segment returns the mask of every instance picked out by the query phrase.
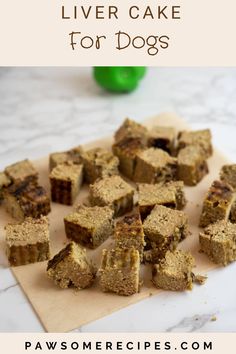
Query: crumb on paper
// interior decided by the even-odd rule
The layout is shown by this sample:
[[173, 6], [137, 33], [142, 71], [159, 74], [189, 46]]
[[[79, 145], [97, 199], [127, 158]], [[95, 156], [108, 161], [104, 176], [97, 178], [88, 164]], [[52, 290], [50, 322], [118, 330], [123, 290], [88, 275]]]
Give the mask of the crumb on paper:
[[196, 274], [191, 275], [193, 276], [193, 281], [198, 284], [200, 285], [204, 285], [208, 277], [203, 275], [198, 274], [194, 275]]
[[217, 318], [216, 316], [212, 316], [211, 319], [212, 322], [214, 322], [218, 319]]

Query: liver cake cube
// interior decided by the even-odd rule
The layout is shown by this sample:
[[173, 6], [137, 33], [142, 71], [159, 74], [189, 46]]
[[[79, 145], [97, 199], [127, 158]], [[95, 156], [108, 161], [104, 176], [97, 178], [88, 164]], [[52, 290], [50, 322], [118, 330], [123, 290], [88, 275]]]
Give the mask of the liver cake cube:
[[143, 258], [143, 253], [145, 244], [143, 228], [141, 219], [139, 213], [135, 213], [135, 214], [123, 217], [124, 218], [116, 222], [114, 236], [115, 234], [115, 243], [117, 248], [125, 249], [126, 248], [132, 248], [132, 247], [138, 250], [140, 255], [140, 259], [142, 262]]
[[143, 224], [144, 232], [146, 238], [147, 248], [147, 252], [145, 256], [146, 261], [155, 262], [164, 257], [167, 251], [170, 250], [172, 251], [176, 249], [179, 243], [189, 235], [189, 228], [187, 215], [181, 211], [171, 209], [160, 205], [156, 205], [150, 214], [145, 220]]
[[6, 231], [6, 236], [7, 254], [10, 266], [18, 266], [48, 260], [50, 256], [49, 235], [49, 226], [48, 217], [43, 216], [39, 219], [27, 218], [21, 223], [17, 224], [9, 224], [5, 227]]
[[115, 216], [120, 216], [132, 210], [133, 206], [134, 188], [132, 187], [119, 176], [110, 176], [112, 177], [107, 177], [96, 182], [92, 185], [90, 185], [90, 200], [92, 205], [107, 206], [111, 207], [114, 211]]
[[177, 160], [169, 155], [168, 153], [160, 149], [150, 148], [138, 153], [134, 176], [134, 181], [141, 183], [150, 183], [167, 182], [176, 179], [177, 167]]
[[68, 152], [66, 151], [64, 152], [55, 152], [50, 154], [49, 157], [49, 170], [51, 171], [56, 167], [61, 164], [63, 164], [69, 160]]
[[194, 146], [190, 145], [183, 149], [181, 149], [178, 155], [178, 179], [183, 181], [186, 185], [191, 186], [198, 184], [209, 171], [207, 163], [203, 154], [201, 150], [198, 146]]
[[20, 185], [12, 185], [4, 190], [4, 202], [7, 212], [14, 218], [18, 220], [23, 221], [27, 217], [38, 218], [42, 215], [47, 215], [51, 211], [49, 195], [43, 187], [33, 183], [28, 183]]
[[183, 131], [179, 133], [178, 140], [178, 151], [190, 145], [199, 146], [201, 149], [206, 159], [212, 155], [213, 151], [211, 139], [212, 139], [211, 135], [211, 131], [208, 129], [204, 129], [206, 130], [188, 131]]
[[107, 292], [113, 292], [119, 295], [129, 296], [138, 292], [140, 284], [139, 277], [140, 267], [140, 263], [139, 252], [133, 248], [129, 249], [121, 249], [117, 248], [112, 250], [103, 250], [101, 265], [99, 270], [100, 278], [100, 284], [102, 291]]
[[235, 196], [232, 187], [228, 184], [222, 181], [214, 181], [211, 186], [207, 193], [203, 202], [202, 212], [201, 213], [199, 227], [205, 227], [212, 223], [214, 223], [219, 220], [228, 220], [230, 214], [231, 208], [235, 200]]
[[105, 149], [101, 148], [93, 148], [83, 153], [82, 157], [84, 168], [85, 179], [87, 183], [93, 183], [99, 178], [103, 178], [109, 176], [116, 175], [119, 173], [118, 170], [119, 161], [118, 157], [114, 156], [111, 152]]
[[165, 185], [159, 184], [138, 184], [138, 203], [139, 209], [142, 219], [145, 219], [150, 213], [155, 206], [156, 205], [163, 205], [171, 208], [176, 209], [177, 205], [176, 195], [175, 191], [171, 188], [166, 187]]
[[163, 259], [157, 264], [153, 265], [153, 284], [157, 287], [166, 290], [177, 291], [192, 290], [194, 276], [192, 272], [195, 265], [194, 259], [190, 253], [179, 250], [172, 252], [168, 251]]
[[199, 234], [200, 248], [201, 252], [205, 253], [214, 263], [221, 264], [225, 266], [231, 262], [236, 260], [236, 225], [228, 221], [224, 220], [220, 220], [213, 224], [211, 224], [207, 227]]
[[27, 159], [26, 160], [20, 161], [13, 164], [5, 168], [4, 172], [14, 184], [20, 184], [28, 182], [32, 182], [37, 183], [38, 179], [38, 173], [32, 163]]
[[159, 126], [155, 126], [149, 130], [148, 135], [148, 146], [150, 147], [159, 148], [171, 154], [174, 152], [175, 142], [176, 136], [176, 132], [174, 128], [170, 127]]
[[96, 248], [105, 241], [108, 237], [112, 235], [114, 223], [113, 218], [114, 211], [107, 206], [103, 207], [96, 206], [92, 207], [81, 206], [76, 207], [76, 212], [70, 214], [64, 218], [65, 228], [66, 234], [68, 238], [84, 246], [91, 248]]
[[171, 208], [181, 210], [185, 207], [186, 203], [187, 203], [184, 191], [184, 185], [182, 181], [172, 181], [165, 184], [138, 184], [138, 202], [140, 213], [143, 219], [149, 214], [155, 205], [162, 205]]
[[83, 289], [91, 286], [95, 279], [96, 274], [96, 270], [88, 260], [86, 255], [86, 251], [79, 245], [74, 242], [71, 242], [57, 254], [48, 262], [47, 271], [48, 277], [53, 280], [55, 284], [64, 289], [70, 287], [74, 287], [78, 289]]
[[119, 169], [122, 174], [132, 180], [133, 180], [133, 177], [136, 164], [136, 160], [137, 154], [145, 149], [145, 143], [144, 145], [141, 138], [135, 138], [129, 137], [121, 140], [112, 145], [113, 152], [119, 159]]
[[51, 171], [60, 164], [66, 163], [66, 162], [70, 161], [76, 164], [81, 164], [82, 162], [82, 158], [83, 150], [81, 146], [77, 146], [67, 151], [62, 152], [58, 152], [52, 153], [49, 155], [49, 170]]
[[220, 171], [220, 179], [225, 182], [231, 185], [235, 192], [236, 190], [236, 164], [229, 164], [222, 166], [222, 167]]
[[55, 202], [67, 205], [72, 205], [74, 202], [80, 190], [82, 184], [83, 178], [83, 165], [75, 164], [70, 161], [66, 163], [61, 164], [54, 168], [50, 174], [51, 194], [52, 201]]
[[125, 138], [141, 138], [142, 141], [145, 145], [147, 142], [147, 132], [148, 134], [147, 128], [140, 124], [128, 118], [126, 118], [120, 127], [115, 133], [114, 137], [116, 142], [117, 142], [124, 139]]

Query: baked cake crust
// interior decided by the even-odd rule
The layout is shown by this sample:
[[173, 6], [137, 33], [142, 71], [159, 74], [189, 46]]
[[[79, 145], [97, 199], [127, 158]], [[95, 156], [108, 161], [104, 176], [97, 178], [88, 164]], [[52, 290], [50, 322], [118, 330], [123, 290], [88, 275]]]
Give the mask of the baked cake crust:
[[128, 296], [132, 295], [138, 292], [140, 284], [139, 279], [140, 264], [139, 251], [132, 248], [130, 249], [121, 249], [118, 248], [110, 250], [103, 250], [101, 265], [99, 270], [100, 280], [100, 284], [102, 291], [107, 292], [113, 292], [119, 295]]
[[49, 235], [49, 222], [47, 217], [43, 216], [38, 219], [36, 219], [29, 217], [25, 219], [22, 223], [14, 224], [9, 224], [5, 226], [6, 234], [7, 256], [8, 256], [9, 264], [12, 266], [18, 266], [48, 260], [50, 256]]

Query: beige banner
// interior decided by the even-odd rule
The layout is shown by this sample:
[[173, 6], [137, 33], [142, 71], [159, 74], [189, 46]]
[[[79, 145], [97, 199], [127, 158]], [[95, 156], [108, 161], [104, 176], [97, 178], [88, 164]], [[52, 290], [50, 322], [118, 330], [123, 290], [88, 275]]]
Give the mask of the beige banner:
[[231, 354], [235, 354], [235, 346], [236, 334], [205, 334], [181, 333], [177, 334], [169, 333], [113, 333], [109, 334], [99, 333], [88, 334], [84, 333], [62, 334], [32, 334], [28, 333], [20, 334], [0, 334], [0, 352], [6, 354], [12, 354], [35, 353], [40, 352], [46, 354], [52, 352], [55, 354], [63, 353], [70, 354], [77, 352], [84, 353], [98, 353], [103, 354], [108, 352], [113, 353], [120, 353], [125, 354], [136, 353], [147, 353], [152, 354], [157, 353], [161, 354], [166, 353], [171, 353], [180, 354], [187, 353], [204, 354], [208, 353], [215, 354], [220, 354], [224, 353]]
[[10, 66], [19, 65], [66, 66], [110, 65], [191, 66], [196, 65], [201, 66], [236, 65], [235, 32], [235, 22], [236, 4], [235, 0], [224, 1], [220, 0], [127, 0], [123, 1], [109, 0], [56, 0], [26, 0], [20, 1], [8, 0], [1, 3], [0, 20], [0, 42], [1, 46], [0, 65]]

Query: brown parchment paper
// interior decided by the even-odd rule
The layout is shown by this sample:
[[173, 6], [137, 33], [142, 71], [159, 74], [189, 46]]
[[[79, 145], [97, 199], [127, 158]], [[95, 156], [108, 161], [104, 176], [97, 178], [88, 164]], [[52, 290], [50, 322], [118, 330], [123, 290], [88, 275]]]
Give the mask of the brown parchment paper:
[[[12, 271], [26, 295], [31, 303], [46, 331], [51, 332], [66, 332], [98, 319], [122, 308], [148, 297], [150, 293], [158, 295], [161, 292], [152, 286], [151, 279], [151, 270], [150, 266], [142, 266], [142, 275], [144, 283], [140, 293], [129, 297], [124, 297], [106, 293], [102, 293], [97, 282], [89, 289], [78, 291], [71, 289], [62, 290], [55, 286], [46, 276], [46, 262], [12, 268]], [[180, 248], [190, 250], [196, 258], [197, 267], [197, 271], [205, 273], [217, 266], [212, 263], [203, 255], [199, 253], [198, 238], [199, 229], [198, 224], [202, 201], [205, 193], [213, 179], [217, 178], [220, 167], [228, 160], [217, 151], [215, 151], [213, 156], [209, 160], [210, 173], [195, 187], [186, 187], [186, 194], [188, 202], [187, 206], [185, 210], [189, 217], [191, 236], [185, 240], [180, 244]], [[52, 211], [50, 215], [50, 232], [52, 256], [65, 245], [66, 239], [64, 230], [63, 217], [72, 211], [72, 207], [52, 203]], [[189, 128], [184, 121], [175, 115], [166, 113], [146, 120], [144, 124], [149, 127], [156, 125], [174, 126], [178, 130]], [[49, 188], [48, 177], [48, 157], [33, 162], [39, 171], [41, 183], [48, 189]], [[110, 238], [96, 250], [88, 251], [88, 255], [99, 265], [100, 258], [102, 249], [111, 247], [113, 240]], [[0, 244], [4, 248], [4, 225], [11, 220], [1, 206], [0, 235]], [[112, 137], [92, 142], [86, 145], [87, 148], [99, 146], [109, 148], [111, 147]], [[87, 197], [88, 187], [83, 187], [77, 201], [85, 201]]]

